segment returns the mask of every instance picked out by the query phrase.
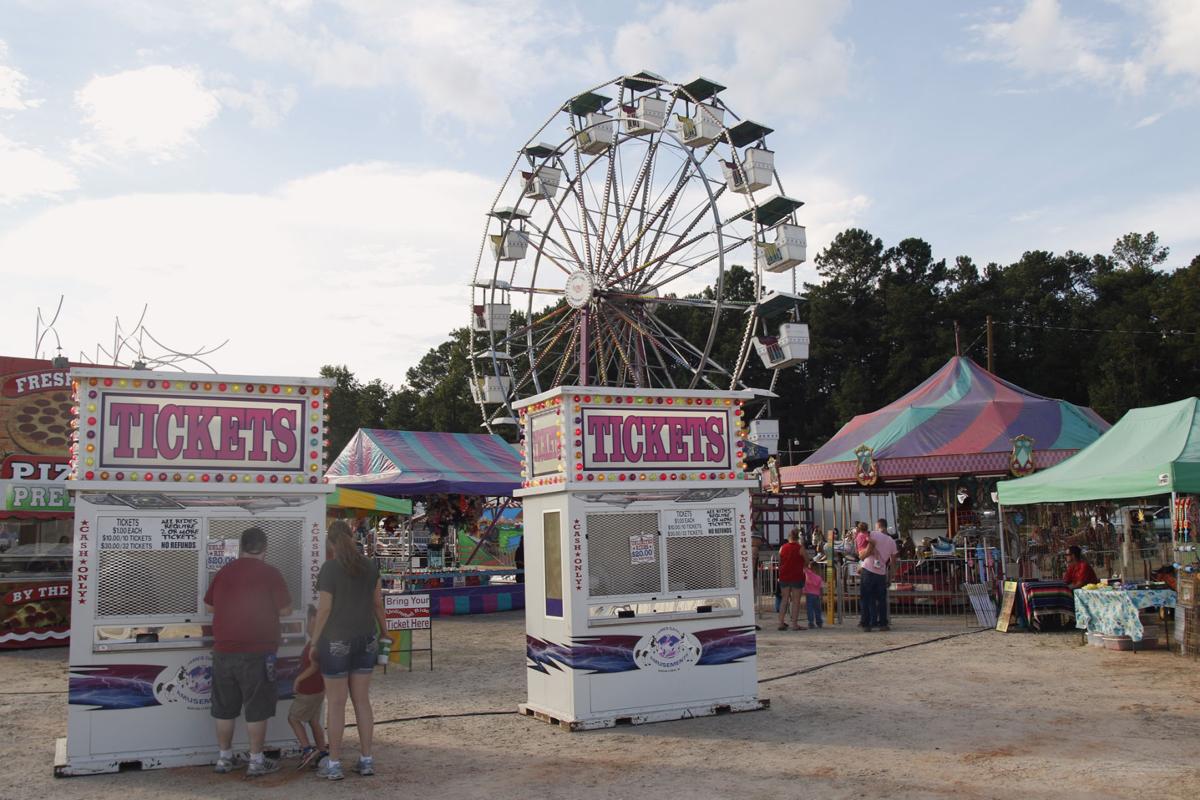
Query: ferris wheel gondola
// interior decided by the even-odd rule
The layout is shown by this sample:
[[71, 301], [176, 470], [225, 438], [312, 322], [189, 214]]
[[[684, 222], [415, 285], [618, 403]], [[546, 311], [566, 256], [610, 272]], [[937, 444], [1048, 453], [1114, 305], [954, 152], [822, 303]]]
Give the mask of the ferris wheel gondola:
[[[795, 279], [791, 317], [775, 338], [763, 326], [780, 304], [769, 299], [764, 275], [791, 271], [806, 260], [805, 231], [795, 216], [802, 203], [785, 195], [766, 141], [772, 129], [737, 116], [721, 98], [724, 87], [703, 77], [681, 85], [644, 72], [618, 78], [567, 100], [522, 147], [490, 211], [471, 286], [471, 390], [487, 428], [511, 422], [513, 401], [565, 384], [605, 387], [743, 388], [742, 375], [753, 350], [771, 370], [794, 366], [807, 358], [807, 328], [795, 318]], [[721, 365], [712, 355], [723, 311], [744, 310], [747, 320], [735, 363]], [[754, 277], [753, 301], [727, 298], [725, 275], [735, 261], [749, 265]]]

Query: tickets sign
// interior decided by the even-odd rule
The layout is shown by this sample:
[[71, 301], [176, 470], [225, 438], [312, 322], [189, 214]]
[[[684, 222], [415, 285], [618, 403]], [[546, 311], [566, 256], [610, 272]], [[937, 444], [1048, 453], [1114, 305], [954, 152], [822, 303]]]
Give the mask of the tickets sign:
[[562, 463], [562, 440], [559, 413], [554, 411], [533, 415], [530, 419], [529, 430], [532, 470], [534, 476], [557, 473]]
[[385, 620], [389, 631], [402, 630], [429, 629], [431, 625], [430, 606], [430, 596], [426, 594], [400, 594], [384, 593]]
[[583, 467], [588, 470], [673, 469], [730, 469], [730, 413], [723, 409], [689, 411], [631, 410], [612, 408], [585, 408], [582, 412]]
[[136, 393], [104, 394], [98, 413], [101, 419], [99, 464], [101, 468], [181, 466], [210, 469], [265, 469], [297, 471], [303, 466], [299, 439], [305, 404], [302, 399], [238, 398], [178, 398]]
[[159, 517], [132, 516], [128, 517], [103, 517], [98, 522], [99, 547], [103, 550], [197, 550], [199, 546], [201, 520], [195, 517]]
[[91, 481], [167, 481], [189, 483], [220, 482], [294, 484], [319, 482], [325, 451], [325, 394], [332, 382], [325, 379], [279, 379], [206, 375], [166, 376], [144, 371], [121, 371], [78, 367], [70, 372], [77, 399], [80, 450], [74, 478]]

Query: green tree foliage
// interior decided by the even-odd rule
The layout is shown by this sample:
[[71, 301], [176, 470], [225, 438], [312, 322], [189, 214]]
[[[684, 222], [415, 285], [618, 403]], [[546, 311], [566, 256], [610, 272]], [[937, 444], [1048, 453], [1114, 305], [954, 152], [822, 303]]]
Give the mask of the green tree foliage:
[[[955, 354], [955, 322], [961, 352], [986, 366], [985, 327], [989, 315], [994, 322], [994, 362], [997, 375], [1032, 391], [1092, 407], [1112, 422], [1133, 407], [1161, 403], [1196, 394], [1200, 377], [1200, 255], [1180, 269], [1168, 269], [1169, 254], [1154, 232], [1125, 234], [1107, 255], [1028, 250], [1014, 264], [977, 266], [971, 258], [935, 259], [929, 242], [910, 237], [890, 246], [861, 228], [841, 232], [813, 261], [822, 282], [805, 286], [797, 315], [811, 327], [810, 361], [779, 373], [774, 388], [779, 397], [765, 411], [781, 420], [782, 449], [797, 441], [796, 461], [821, 444], [854, 415], [871, 411], [905, 394]], [[358, 427], [480, 432], [479, 410], [469, 396], [468, 330], [458, 328], [407, 372], [405, 384], [396, 390], [380, 381], [361, 382], [344, 366], [324, 366], [321, 374], [338, 380], [331, 398], [330, 453], [337, 454]], [[736, 362], [749, 319], [741, 308], [722, 311], [711, 357], [730, 369]], [[705, 342], [713, 319], [708, 309], [662, 305], [654, 311], [662, 321], [694, 342]], [[755, 294], [753, 272], [735, 264], [724, 274], [723, 298], [750, 302]], [[748, 386], [767, 388], [773, 377], [752, 353], [742, 378]], [[754, 333], [772, 332], [781, 320], [771, 320]], [[711, 286], [700, 296], [713, 298]]]

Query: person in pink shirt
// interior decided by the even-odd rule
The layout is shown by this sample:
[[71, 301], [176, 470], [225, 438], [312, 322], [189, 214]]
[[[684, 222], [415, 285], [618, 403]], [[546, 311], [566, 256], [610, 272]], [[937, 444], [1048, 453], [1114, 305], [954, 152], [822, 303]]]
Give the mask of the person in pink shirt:
[[869, 531], [866, 522], [859, 522], [854, 543], [860, 559], [860, 627], [869, 632], [877, 627], [882, 631], [889, 631], [888, 616], [888, 571], [897, 550], [894, 540], [885, 533]]
[[822, 592], [824, 581], [820, 574], [824, 569], [824, 565], [815, 565], [810, 562], [806, 567], [805, 574], [804, 590], [806, 602], [808, 624], [810, 628], [815, 626], [818, 630], [823, 627]]

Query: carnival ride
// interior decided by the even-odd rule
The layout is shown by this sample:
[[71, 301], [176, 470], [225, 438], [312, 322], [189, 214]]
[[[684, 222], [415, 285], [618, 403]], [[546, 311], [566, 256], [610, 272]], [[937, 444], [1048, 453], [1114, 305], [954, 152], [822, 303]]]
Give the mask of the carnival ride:
[[[779, 371], [802, 363], [808, 358], [808, 327], [799, 321], [794, 268], [806, 260], [806, 235], [795, 214], [803, 203], [786, 195], [766, 140], [772, 128], [736, 115], [721, 97], [725, 87], [703, 77], [681, 85], [648, 72], [614, 79], [566, 100], [521, 147], [489, 211], [471, 287], [471, 391], [486, 428], [515, 424], [514, 402], [561, 385], [640, 388], [741, 389], [743, 372], [752, 348], [775, 375], [764, 395], [769, 398]], [[744, 331], [734, 364], [719, 364], [713, 355], [723, 311], [744, 311]], [[735, 262], [753, 266], [753, 301], [727, 297], [726, 275]], [[748, 437], [772, 447], [779, 433], [763, 418]], [[767, 274], [792, 273], [791, 293], [768, 288]], [[684, 325], [666, 309], [693, 309]]]

